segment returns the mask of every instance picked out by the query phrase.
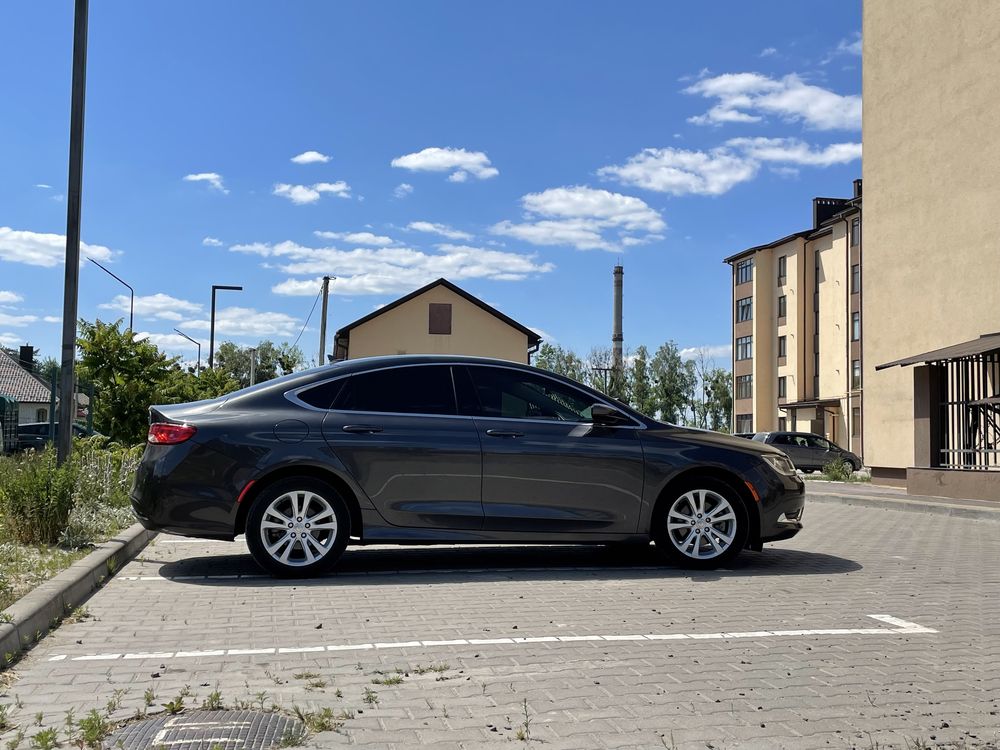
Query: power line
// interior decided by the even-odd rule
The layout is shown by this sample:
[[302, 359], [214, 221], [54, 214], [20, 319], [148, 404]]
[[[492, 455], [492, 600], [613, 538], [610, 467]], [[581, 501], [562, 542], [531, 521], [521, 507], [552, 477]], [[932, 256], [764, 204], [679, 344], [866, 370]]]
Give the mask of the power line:
[[301, 330], [292, 346], [296, 346], [301, 338], [309, 322], [322, 293], [322, 286], [317, 294], [309, 313], [305, 321]]

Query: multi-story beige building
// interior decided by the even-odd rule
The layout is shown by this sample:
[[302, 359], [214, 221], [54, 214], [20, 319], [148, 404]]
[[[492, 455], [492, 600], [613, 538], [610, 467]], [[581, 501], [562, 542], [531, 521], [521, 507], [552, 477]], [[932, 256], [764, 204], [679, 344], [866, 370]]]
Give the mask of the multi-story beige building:
[[866, 259], [864, 374], [866, 412], [865, 453], [874, 480], [904, 485], [913, 493], [1000, 499], [1000, 334], [1000, 162], [1000, 4], [994, 0], [921, 0], [880, 0], [863, 4], [864, 177], [867, 196], [865, 208]]
[[734, 433], [783, 430], [815, 432], [863, 457], [862, 318], [861, 180], [856, 180], [852, 198], [814, 198], [812, 227], [765, 244], [756, 246], [726, 258], [733, 272], [733, 317]]
[[459, 354], [492, 357], [525, 363], [529, 362], [530, 354], [539, 348], [541, 336], [450, 282], [442, 278], [414, 291], [343, 327], [335, 333], [335, 358], [339, 360], [381, 355], [410, 354]]

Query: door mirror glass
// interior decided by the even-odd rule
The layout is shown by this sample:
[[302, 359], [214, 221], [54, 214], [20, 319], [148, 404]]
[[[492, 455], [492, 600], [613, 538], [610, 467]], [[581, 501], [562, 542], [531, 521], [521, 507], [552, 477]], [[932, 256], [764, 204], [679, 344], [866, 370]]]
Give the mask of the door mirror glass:
[[595, 403], [590, 407], [591, 416], [593, 423], [597, 425], [608, 426], [618, 426], [630, 423], [629, 417], [622, 412], [612, 407], [599, 403]]

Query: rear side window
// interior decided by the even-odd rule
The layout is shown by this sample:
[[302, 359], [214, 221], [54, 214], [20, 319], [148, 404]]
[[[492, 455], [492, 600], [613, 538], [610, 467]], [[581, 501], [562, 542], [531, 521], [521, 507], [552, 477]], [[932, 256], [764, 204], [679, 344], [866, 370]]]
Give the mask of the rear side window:
[[585, 422], [592, 421], [590, 409], [595, 401], [587, 394], [553, 380], [518, 370], [480, 366], [468, 367], [473, 384], [477, 405], [476, 415], [488, 417], [536, 419], [550, 419], [560, 421]]
[[345, 381], [341, 379], [326, 382], [301, 391], [297, 395], [298, 399], [307, 404], [316, 408], [326, 410], [331, 408]]
[[445, 365], [430, 365], [393, 368], [352, 375], [348, 378], [334, 403], [334, 408], [340, 410], [386, 413], [452, 415], [456, 414], [454, 392], [450, 367]]

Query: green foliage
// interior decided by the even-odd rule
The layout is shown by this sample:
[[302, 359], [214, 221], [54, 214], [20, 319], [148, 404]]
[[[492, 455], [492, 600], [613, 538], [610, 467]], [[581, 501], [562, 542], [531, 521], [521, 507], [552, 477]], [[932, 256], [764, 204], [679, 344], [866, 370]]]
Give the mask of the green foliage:
[[78, 739], [80, 746], [88, 748], [101, 748], [104, 739], [112, 732], [113, 724], [107, 716], [101, 714], [95, 709], [93, 709], [77, 723]]
[[540, 348], [533, 361], [534, 366], [571, 378], [583, 383], [585, 379], [585, 365], [573, 351], [564, 350], [560, 346], [544, 343]]
[[694, 398], [697, 382], [696, 368], [693, 362], [682, 360], [678, 347], [672, 340], [660, 346], [650, 362], [650, 373], [653, 384], [653, 400], [662, 420], [679, 424], [684, 421], [689, 407]]
[[67, 524], [73, 504], [73, 493], [78, 467], [73, 461], [57, 467], [55, 450], [49, 450], [39, 454], [32, 452], [0, 460], [0, 519], [2, 519], [4, 535], [21, 544], [55, 544]]
[[630, 392], [630, 403], [636, 410], [650, 417], [656, 416], [656, 405], [649, 370], [648, 351], [644, 345], [640, 345], [635, 351], [630, 365], [627, 371], [628, 381]]
[[[302, 350], [285, 342], [277, 346], [269, 340], [264, 340], [255, 347], [257, 361], [255, 369], [255, 382], [259, 383], [282, 375], [289, 374], [304, 366], [305, 360]], [[240, 388], [250, 386], [251, 348], [239, 346], [231, 342], [223, 342], [214, 353], [214, 366], [216, 371], [220, 371], [237, 382]]]
[[833, 481], [852, 481], [853, 472], [850, 464], [842, 459], [838, 458], [829, 462], [823, 466], [822, 471], [824, 478]]
[[30, 745], [33, 750], [53, 750], [59, 746], [57, 729], [49, 728], [40, 731], [32, 736]]

